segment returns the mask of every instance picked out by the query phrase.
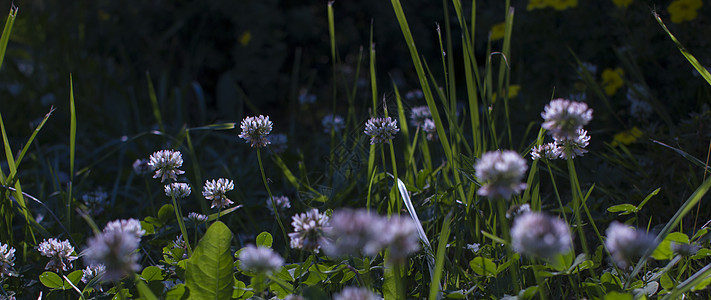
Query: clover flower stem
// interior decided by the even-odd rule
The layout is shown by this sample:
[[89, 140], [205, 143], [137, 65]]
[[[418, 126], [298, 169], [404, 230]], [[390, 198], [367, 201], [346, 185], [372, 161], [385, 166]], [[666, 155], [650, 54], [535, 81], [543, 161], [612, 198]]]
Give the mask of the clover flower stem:
[[404, 287], [401, 271], [402, 273], [401, 263], [399, 260], [392, 265], [395, 280], [396, 282], [396, 294], [398, 295], [397, 299], [406, 299], [405, 285]]
[[[383, 147], [382, 142], [379, 146], [381, 154], [381, 158], [383, 169], [383, 173], [387, 173], [387, 167], [386, 158], [384, 150], [384, 145]], [[393, 201], [394, 200], [389, 197], [388, 198], [388, 217], [392, 215], [392, 211], [394, 210]], [[392, 190], [391, 188], [390, 193]]]
[[374, 180], [374, 178], [377, 172], [377, 169], [374, 169], [370, 177], [368, 188], [368, 190], [366, 202], [366, 208], [369, 213], [370, 211], [371, 195], [372, 187]]
[[171, 196], [171, 197], [175, 214], [176, 214], [176, 218], [179, 225], [180, 230], [187, 247], [188, 252], [188, 256], [191, 257], [192, 255], [192, 251], [188, 238], [187, 230], [186, 229], [183, 219], [179, 204], [174, 195]]
[[395, 194], [396, 196], [394, 200], [396, 201], [397, 207], [397, 215], [399, 215], [401, 209], [402, 203], [400, 200], [400, 195], [398, 185], [398, 177], [396, 160], [395, 156], [394, 147], [392, 143], [389, 143], [389, 146], [392, 166], [394, 178], [393, 179], [393, 190], [394, 188], [396, 192]]
[[154, 201], [151, 188], [150, 189], [150, 184], [147, 178], [144, 178], [145, 186], [146, 186], [146, 190], [148, 194], [150, 200], [151, 210], [153, 215], [157, 215], [157, 211], [156, 210]]
[[591, 257], [587, 243], [582, 226], [582, 222], [580, 214], [580, 210], [582, 199], [582, 194], [577, 176], [576, 170], [575, 169], [574, 160], [570, 159], [566, 161], [567, 163], [569, 174], [570, 184], [572, 192], [573, 216], [574, 221], [577, 229], [583, 251], [588, 257]]
[[[536, 270], [533, 271], [533, 272], [536, 282], [538, 286], [538, 290], [540, 297], [540, 299], [545, 300], [549, 299], [547, 297], [548, 292], [545, 284], [545, 280], [542, 279]], [[538, 261], [533, 263], [538, 264]], [[571, 286], [575, 286], [572, 283], [571, 284]]]
[[[265, 187], [268, 193], [269, 198], [271, 202], [274, 213], [275, 212], [274, 216], [282, 232], [285, 244], [289, 242], [286, 231], [284, 227], [280, 217], [278, 213], [277, 205], [273, 197], [267, 181], [261, 157], [261, 152], [260, 148], [257, 148], [257, 156], [261, 174]], [[285, 250], [286, 253], [284, 258], [288, 258], [288, 252], [289, 251]]]
[[552, 170], [549, 163], [547, 161], [546, 164], [548, 170], [556, 197], [557, 200], [560, 207], [562, 216], [565, 222], [569, 224], [568, 221], [565, 211], [560, 195], [558, 191], [557, 185], [553, 175]]
[[[492, 200], [497, 203], [498, 210], [498, 214], [497, 218], [500, 222], [502, 234], [507, 244], [511, 244], [510, 230], [506, 216], [506, 206], [507, 200], [501, 197], [498, 197]], [[520, 291], [519, 283], [519, 270], [518, 265], [516, 261], [514, 261], [509, 268], [511, 273], [513, 287], [516, 295]], [[507, 257], [513, 257], [514, 253], [509, 245], [505, 245]]]

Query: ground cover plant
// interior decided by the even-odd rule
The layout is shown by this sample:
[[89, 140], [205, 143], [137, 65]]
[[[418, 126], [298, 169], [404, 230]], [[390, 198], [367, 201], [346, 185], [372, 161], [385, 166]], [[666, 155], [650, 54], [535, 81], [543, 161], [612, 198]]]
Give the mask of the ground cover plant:
[[[49, 9], [23, 21], [23, 8], [12, 5], [0, 42], [1, 95], [0, 122], [4, 157], [0, 162], [0, 299], [687, 299], [708, 299], [711, 277], [708, 206], [711, 101], [710, 55], [704, 48], [708, 7], [699, 0], [678, 0], [656, 3], [628, 0], [594, 1], [443, 1], [435, 4], [394, 0], [375, 3], [388, 10], [384, 17], [358, 26], [363, 46], [353, 48], [348, 19], [338, 12], [361, 9], [358, 3], [332, 2], [279, 9], [286, 19], [321, 13], [309, 26], [324, 30], [317, 47], [296, 47], [287, 71], [282, 70], [289, 44], [272, 35], [275, 21], [259, 20], [253, 30], [225, 30], [236, 39], [232, 54], [246, 63], [227, 72], [221, 64], [231, 58], [197, 39], [189, 43], [190, 54], [141, 51], [104, 41], [119, 50], [121, 59], [110, 59], [100, 40], [92, 40], [85, 28], [113, 21], [130, 28], [128, 21], [159, 4], [143, 3], [120, 14], [110, 1], [69, 5], [73, 12], [97, 14], [78, 23], [75, 40], [94, 46], [81, 49], [84, 62], [72, 56], [63, 62], [76, 68], [59, 76], [49, 70], [62, 63], [33, 54], [42, 43], [64, 41], [56, 36], [31, 34], [64, 14]], [[272, 1], [224, 5], [178, 1], [167, 5], [183, 15], [156, 40], [186, 42], [183, 26], [197, 30], [231, 20], [220, 9], [239, 7], [257, 13], [277, 7]], [[146, 64], [188, 56], [179, 72], [138, 72], [128, 67], [131, 56]], [[217, 15], [216, 19], [197, 18], [195, 12], [205, 9]], [[267, 48], [272, 59], [250, 56]], [[307, 33], [289, 28], [289, 39]], [[195, 70], [208, 79], [189, 80]], [[425, 17], [431, 29], [417, 28]]]

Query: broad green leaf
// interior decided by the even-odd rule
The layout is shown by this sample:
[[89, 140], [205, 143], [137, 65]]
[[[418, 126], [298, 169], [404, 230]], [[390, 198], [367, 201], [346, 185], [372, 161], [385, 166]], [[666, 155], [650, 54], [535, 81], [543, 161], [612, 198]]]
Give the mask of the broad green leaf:
[[673, 258], [674, 254], [671, 248], [671, 243], [674, 242], [680, 244], [688, 244], [689, 240], [688, 236], [682, 233], [678, 232], [674, 232], [669, 234], [658, 246], [652, 254], [652, 257], [657, 260], [668, 260]]
[[232, 296], [232, 298], [238, 298], [245, 294], [246, 290], [246, 285], [244, 282], [236, 280], [235, 282], [234, 289]]
[[624, 215], [634, 213], [638, 212], [637, 211], [637, 207], [631, 204], [618, 204], [620, 205], [615, 205], [608, 208], [607, 210], [610, 212], [620, 212], [619, 216], [620, 215]]
[[186, 279], [186, 285], [190, 291], [191, 295], [191, 299], [230, 299], [233, 293], [233, 265], [232, 256], [230, 253], [230, 246], [232, 234], [228, 227], [223, 223], [218, 221], [211, 225], [199, 243], [192, 256], [187, 262]]
[[634, 289], [634, 294], [642, 296], [640, 295], [650, 296], [654, 295], [658, 290], [660, 286], [658, 282], [654, 281], [650, 282], [645, 286], [641, 288]]
[[268, 232], [262, 232], [257, 236], [256, 241], [257, 246], [267, 247], [270, 248], [272, 247], [273, 239], [272, 235]]
[[[84, 273], [83, 274], [83, 270], [76, 270], [65, 276], [72, 284], [76, 285], [81, 279]], [[67, 284], [65, 279], [65, 286], [68, 286], [68, 282]]]
[[711, 285], [711, 277], [707, 277], [700, 283], [694, 286], [691, 290], [694, 291], [705, 289], [710, 283]]
[[53, 289], [66, 289], [64, 284], [64, 280], [57, 274], [56, 273], [47, 271], [47, 272], [42, 273], [39, 277], [41, 283], [47, 287]]
[[518, 295], [518, 299], [526, 300], [527, 299], [531, 299], [535, 296], [538, 291], [538, 286], [532, 286], [520, 291]]
[[155, 266], [149, 266], [144, 269], [141, 274], [141, 277], [148, 282], [153, 281], [160, 281], [164, 279], [164, 277], [161, 269]]
[[470, 266], [473, 272], [477, 273], [478, 275], [490, 277], [495, 277], [497, 273], [497, 267], [495, 263], [489, 259], [484, 257], [476, 257], [470, 261]]
[[159, 209], [157, 217], [161, 224], [165, 224], [172, 220], [175, 216], [173, 206], [170, 204], [165, 204]]
[[698, 250], [696, 254], [690, 257], [692, 259], [700, 259], [705, 258], [711, 256], [711, 250], [705, 248], [701, 248], [703, 249]]
[[188, 299], [189, 294], [186, 289], [185, 284], [177, 284], [171, 289], [166, 293], [166, 299], [169, 300], [181, 300]]
[[605, 295], [604, 300], [631, 300], [633, 299], [633, 295], [624, 293], [614, 292], [610, 292]]

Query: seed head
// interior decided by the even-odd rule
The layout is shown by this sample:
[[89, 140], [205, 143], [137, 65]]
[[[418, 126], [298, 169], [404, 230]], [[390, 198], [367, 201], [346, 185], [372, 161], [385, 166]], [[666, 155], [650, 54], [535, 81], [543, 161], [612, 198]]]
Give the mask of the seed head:
[[272, 129], [272, 123], [269, 119], [269, 117], [261, 115], [257, 117], [248, 117], [244, 119], [241, 123], [241, 127], [242, 131], [239, 137], [246, 140], [252, 148], [262, 148], [271, 143], [267, 138]]
[[160, 178], [163, 183], [166, 179], [177, 180], [177, 176], [185, 173], [184, 171], [177, 169], [182, 166], [183, 162], [182, 155], [179, 151], [167, 150], [161, 150], [152, 154], [149, 159], [148, 165], [156, 172], [153, 178]]
[[224, 208], [234, 203], [226, 196], [225, 193], [234, 189], [234, 185], [233, 181], [223, 178], [216, 180], [207, 180], [203, 188], [202, 195], [207, 199], [212, 201], [211, 208], [217, 207]]

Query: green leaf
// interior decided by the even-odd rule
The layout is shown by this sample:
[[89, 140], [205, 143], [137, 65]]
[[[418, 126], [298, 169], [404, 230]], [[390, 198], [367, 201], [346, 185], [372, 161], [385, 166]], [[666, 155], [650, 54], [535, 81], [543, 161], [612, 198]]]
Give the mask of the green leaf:
[[658, 290], [660, 286], [658, 282], [654, 281], [650, 282], [645, 286], [641, 288], [634, 289], [635, 296], [636, 295], [642, 296], [640, 295], [650, 296], [654, 295]]
[[668, 274], [669, 273], [665, 273], [661, 275], [660, 279], [660, 283], [662, 287], [666, 290], [670, 290], [675, 286], [675, 282], [674, 281]]
[[236, 280], [235, 282], [234, 289], [232, 296], [232, 298], [238, 298], [245, 294], [246, 290], [246, 285], [244, 282]]
[[233, 293], [233, 264], [232, 257], [230, 253], [230, 246], [232, 234], [228, 227], [223, 223], [218, 221], [211, 225], [199, 243], [192, 256], [187, 262], [186, 279], [186, 284], [191, 293], [191, 299], [230, 299]]
[[637, 211], [641, 210], [644, 205], [654, 196], [658, 194], [661, 189], [662, 188], [657, 188], [657, 189], [653, 191], [645, 197], [645, 198], [637, 207]]
[[692, 291], [695, 291], [705, 289], [710, 283], [711, 285], [711, 277], [708, 277], [702, 281], [698, 284], [691, 288]]
[[67, 275], [66, 277], [72, 284], [76, 285], [81, 279], [84, 273], [83, 270], [76, 270]]
[[604, 300], [631, 300], [633, 299], [633, 295], [624, 293], [614, 292], [610, 292], [605, 295]]
[[262, 232], [257, 236], [256, 241], [257, 246], [267, 247], [270, 248], [272, 247], [273, 239], [272, 235], [268, 232]]
[[495, 277], [497, 273], [497, 267], [495, 263], [489, 259], [484, 257], [476, 257], [469, 262], [470, 266], [473, 272], [477, 273], [479, 275], [490, 277]]
[[690, 257], [692, 259], [699, 259], [706, 258], [710, 256], [711, 256], [711, 250], [704, 248], [700, 249], [699, 249], [696, 254]]
[[522, 299], [523, 300], [528, 299], [532, 299], [538, 292], [538, 286], [532, 286], [520, 291], [518, 295], [518, 299]]
[[66, 289], [64, 284], [64, 280], [57, 274], [56, 273], [47, 271], [47, 272], [42, 273], [39, 277], [41, 283], [47, 287], [53, 289]]
[[166, 293], [166, 299], [169, 300], [181, 300], [188, 299], [189, 294], [186, 289], [185, 284], [177, 284], [171, 289]]
[[657, 260], [668, 260], [673, 258], [674, 254], [671, 248], [671, 243], [674, 242], [680, 244], [689, 244], [689, 239], [687, 235], [679, 232], [669, 233], [665, 238], [658, 246], [652, 254], [652, 257]]
[[13, 4], [11, 7], [9, 15], [3, 30], [2, 35], [0, 39], [0, 65], [1, 67], [5, 56], [6, 49], [9, 41], [10, 36], [18, 10], [18, 7]]
[[148, 282], [153, 281], [159, 281], [164, 279], [164, 277], [161, 269], [155, 266], [149, 266], [144, 269], [141, 274], [141, 277]]
[[622, 212], [618, 215], [624, 215], [634, 213], [638, 212], [637, 211], [637, 207], [631, 204], [618, 204], [620, 205], [615, 205], [608, 208], [607, 210], [610, 212]]
[[158, 214], [158, 219], [161, 225], [167, 223], [172, 220], [175, 216], [173, 206], [170, 204], [165, 204], [159, 209]]

